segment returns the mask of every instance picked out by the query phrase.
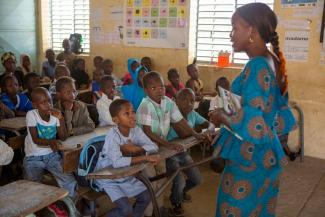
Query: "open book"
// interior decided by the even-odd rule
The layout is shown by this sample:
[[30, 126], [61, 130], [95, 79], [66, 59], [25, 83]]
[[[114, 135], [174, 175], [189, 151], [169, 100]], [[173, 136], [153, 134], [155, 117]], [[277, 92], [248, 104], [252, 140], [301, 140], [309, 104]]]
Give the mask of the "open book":
[[[232, 115], [240, 109], [241, 109], [241, 96], [235, 94], [219, 86], [218, 87], [220, 96], [223, 102], [224, 109], [227, 114]], [[241, 136], [240, 136], [236, 133], [224, 125], [223, 127], [235, 135], [238, 139], [243, 140]]]
[[227, 114], [231, 115], [238, 111], [241, 107], [241, 96], [235, 94], [219, 86], [218, 87], [220, 96], [223, 102], [224, 110], [225, 110]]

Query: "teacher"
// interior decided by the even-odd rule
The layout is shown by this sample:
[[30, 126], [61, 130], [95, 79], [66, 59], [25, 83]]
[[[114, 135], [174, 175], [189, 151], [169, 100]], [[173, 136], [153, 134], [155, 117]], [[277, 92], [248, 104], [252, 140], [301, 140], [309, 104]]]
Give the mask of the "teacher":
[[[219, 137], [214, 145], [219, 156], [227, 161], [221, 180], [218, 193], [216, 217], [274, 217], [279, 186], [279, 177], [281, 170], [281, 164], [286, 163], [286, 158], [277, 136], [289, 133], [295, 125], [295, 120], [287, 104], [287, 79], [285, 73], [285, 62], [282, 53], [279, 49], [278, 35], [276, 31], [277, 21], [276, 15], [265, 3], [251, 3], [238, 8], [232, 16], [232, 30], [230, 35], [233, 48], [235, 52], [245, 52], [250, 59], [242, 71], [232, 84], [232, 92], [241, 96], [241, 107], [233, 114], [228, 116], [223, 109], [218, 109], [209, 114], [213, 124], [224, 124], [228, 129], [223, 126]], [[267, 43], [272, 43], [272, 52], [267, 47]]]

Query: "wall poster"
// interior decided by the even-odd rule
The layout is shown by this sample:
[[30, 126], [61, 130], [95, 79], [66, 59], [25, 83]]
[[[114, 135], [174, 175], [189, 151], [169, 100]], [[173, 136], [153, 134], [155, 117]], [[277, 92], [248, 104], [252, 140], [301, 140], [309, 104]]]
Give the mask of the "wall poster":
[[281, 0], [281, 3], [282, 7], [301, 7], [312, 6], [316, 6], [317, 2], [317, 0]]
[[189, 33], [188, 22], [189, 4], [189, 0], [126, 0], [126, 7], [124, 15], [124, 41], [125, 45], [133, 46], [146, 47], [173, 48], [185, 49], [188, 47]]

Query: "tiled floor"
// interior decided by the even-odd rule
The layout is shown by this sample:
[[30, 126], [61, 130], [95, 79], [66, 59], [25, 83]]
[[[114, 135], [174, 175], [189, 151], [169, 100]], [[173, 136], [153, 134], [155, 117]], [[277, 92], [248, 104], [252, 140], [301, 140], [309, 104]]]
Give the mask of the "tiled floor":
[[[277, 217], [325, 217], [325, 160], [318, 159], [309, 157], [305, 157], [304, 162], [300, 163], [298, 158], [295, 162], [291, 162], [285, 168], [281, 178], [279, 199], [277, 209]], [[200, 167], [200, 170], [204, 179], [204, 183], [189, 193], [192, 195], [192, 203], [185, 204], [185, 217], [213, 217], [215, 212], [216, 193], [220, 176], [212, 171], [210, 169], [207, 164]], [[166, 192], [165, 198], [167, 197], [169, 192]]]

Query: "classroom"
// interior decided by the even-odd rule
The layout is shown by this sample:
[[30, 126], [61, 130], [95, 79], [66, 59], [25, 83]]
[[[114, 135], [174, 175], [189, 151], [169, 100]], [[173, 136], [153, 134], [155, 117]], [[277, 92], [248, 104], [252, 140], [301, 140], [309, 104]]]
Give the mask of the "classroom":
[[325, 121], [325, 87], [322, 83], [325, 71], [325, 0], [60, 0], [0, 0], [0, 217], [52, 217], [246, 217], [325, 217], [325, 135], [323, 129]]

